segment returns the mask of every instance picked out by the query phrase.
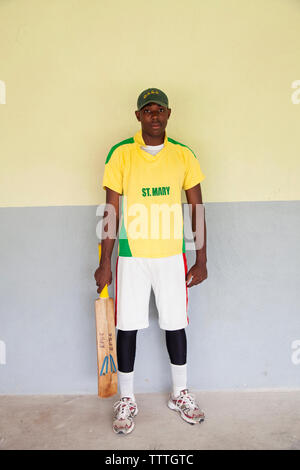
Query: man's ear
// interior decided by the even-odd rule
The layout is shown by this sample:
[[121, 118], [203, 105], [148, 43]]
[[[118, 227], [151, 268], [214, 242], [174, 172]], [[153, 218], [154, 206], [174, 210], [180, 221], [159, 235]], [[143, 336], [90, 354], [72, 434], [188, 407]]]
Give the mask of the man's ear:
[[135, 114], [138, 121], [140, 121], [140, 111], [135, 111]]
[[168, 120], [171, 114], [171, 109], [168, 108]]

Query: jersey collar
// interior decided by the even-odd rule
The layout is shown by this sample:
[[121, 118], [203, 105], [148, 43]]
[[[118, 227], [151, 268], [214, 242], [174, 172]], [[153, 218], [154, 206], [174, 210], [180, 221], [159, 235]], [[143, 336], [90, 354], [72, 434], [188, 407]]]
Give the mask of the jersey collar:
[[[142, 130], [140, 130], [135, 134], [134, 139], [135, 143], [136, 143], [140, 146], [144, 146], [146, 145], [142, 136]], [[166, 146], [168, 142], [167, 134], [165, 130], [164, 146]]]

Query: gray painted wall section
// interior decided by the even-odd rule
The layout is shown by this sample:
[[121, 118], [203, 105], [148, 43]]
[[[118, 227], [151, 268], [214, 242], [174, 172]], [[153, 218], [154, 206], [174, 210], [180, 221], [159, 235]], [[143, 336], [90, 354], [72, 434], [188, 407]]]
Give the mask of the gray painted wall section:
[[[300, 338], [300, 282], [299, 267], [300, 201], [288, 202], [206, 203], [206, 214], [208, 237], [208, 280], [189, 291], [189, 312], [190, 324], [186, 329], [188, 340], [188, 379], [190, 388], [207, 390], [261, 388], [300, 388], [300, 364], [292, 363], [292, 342]], [[97, 393], [97, 375], [94, 312], [96, 290], [93, 274], [97, 264], [96, 207], [0, 208], [1, 233], [0, 248], [0, 269], [0, 343], [6, 347], [6, 364], [0, 364], [0, 394], [75, 393]], [[135, 392], [169, 392], [171, 383], [169, 360], [165, 345], [164, 331], [159, 329], [153, 292], [150, 301], [150, 328], [138, 332], [137, 353], [135, 367]], [[187, 252], [188, 267], [192, 265], [194, 253]], [[114, 270], [117, 251], [115, 246], [113, 261]], [[112, 284], [110, 294], [115, 291]]]

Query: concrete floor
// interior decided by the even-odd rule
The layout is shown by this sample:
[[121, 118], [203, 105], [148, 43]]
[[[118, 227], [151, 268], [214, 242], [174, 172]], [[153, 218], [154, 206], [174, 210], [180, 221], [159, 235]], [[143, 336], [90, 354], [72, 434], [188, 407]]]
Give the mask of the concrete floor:
[[135, 428], [132, 433], [126, 436], [113, 433], [111, 425], [112, 417], [112, 406], [119, 396], [106, 399], [101, 399], [92, 395], [78, 395], [0, 396], [0, 449], [147, 449], [151, 450], [170, 449], [174, 450], [189, 449], [285, 449], [300, 450], [300, 391], [248, 391], [234, 392], [230, 391], [196, 392], [192, 390], [195, 394], [201, 407], [205, 410], [207, 418], [204, 423], [192, 426], [182, 420], [177, 413], [167, 408], [166, 403], [168, 394], [136, 394], [139, 412], [135, 419]]

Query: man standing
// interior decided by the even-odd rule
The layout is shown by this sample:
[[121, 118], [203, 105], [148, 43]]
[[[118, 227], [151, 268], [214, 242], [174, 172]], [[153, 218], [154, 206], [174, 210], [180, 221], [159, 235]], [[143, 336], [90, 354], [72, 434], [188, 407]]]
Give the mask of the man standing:
[[[166, 344], [170, 360], [173, 388], [167, 404], [170, 409], [177, 411], [186, 422], [194, 424], [204, 421], [204, 414], [187, 388], [187, 342], [185, 328], [189, 323], [188, 312], [188, 289], [207, 278], [206, 259], [206, 229], [204, 217], [202, 227], [204, 241], [199, 248], [199, 224], [196, 220], [196, 207], [202, 205], [201, 182], [204, 178], [197, 158], [187, 146], [167, 136], [165, 129], [171, 112], [166, 94], [157, 88], [149, 88], [138, 96], [136, 116], [142, 127], [134, 136], [113, 146], [106, 160], [102, 185], [106, 190], [106, 203], [114, 208], [116, 231], [119, 227], [119, 201], [122, 194], [121, 211], [121, 225], [119, 233], [119, 250], [116, 265], [115, 313], [116, 317], [117, 339], [118, 377], [121, 399], [114, 404], [113, 429], [116, 433], [130, 433], [134, 427], [134, 417], [138, 411], [134, 393], [134, 367], [137, 330], [149, 327], [149, 301], [152, 286], [159, 315], [159, 326], [166, 331]], [[181, 201], [182, 187], [186, 193], [187, 201], [191, 208], [193, 233], [195, 231], [196, 262], [187, 273]], [[115, 237], [103, 237], [101, 261], [95, 273], [95, 278], [99, 294], [105, 285], [112, 282], [111, 259]]]

